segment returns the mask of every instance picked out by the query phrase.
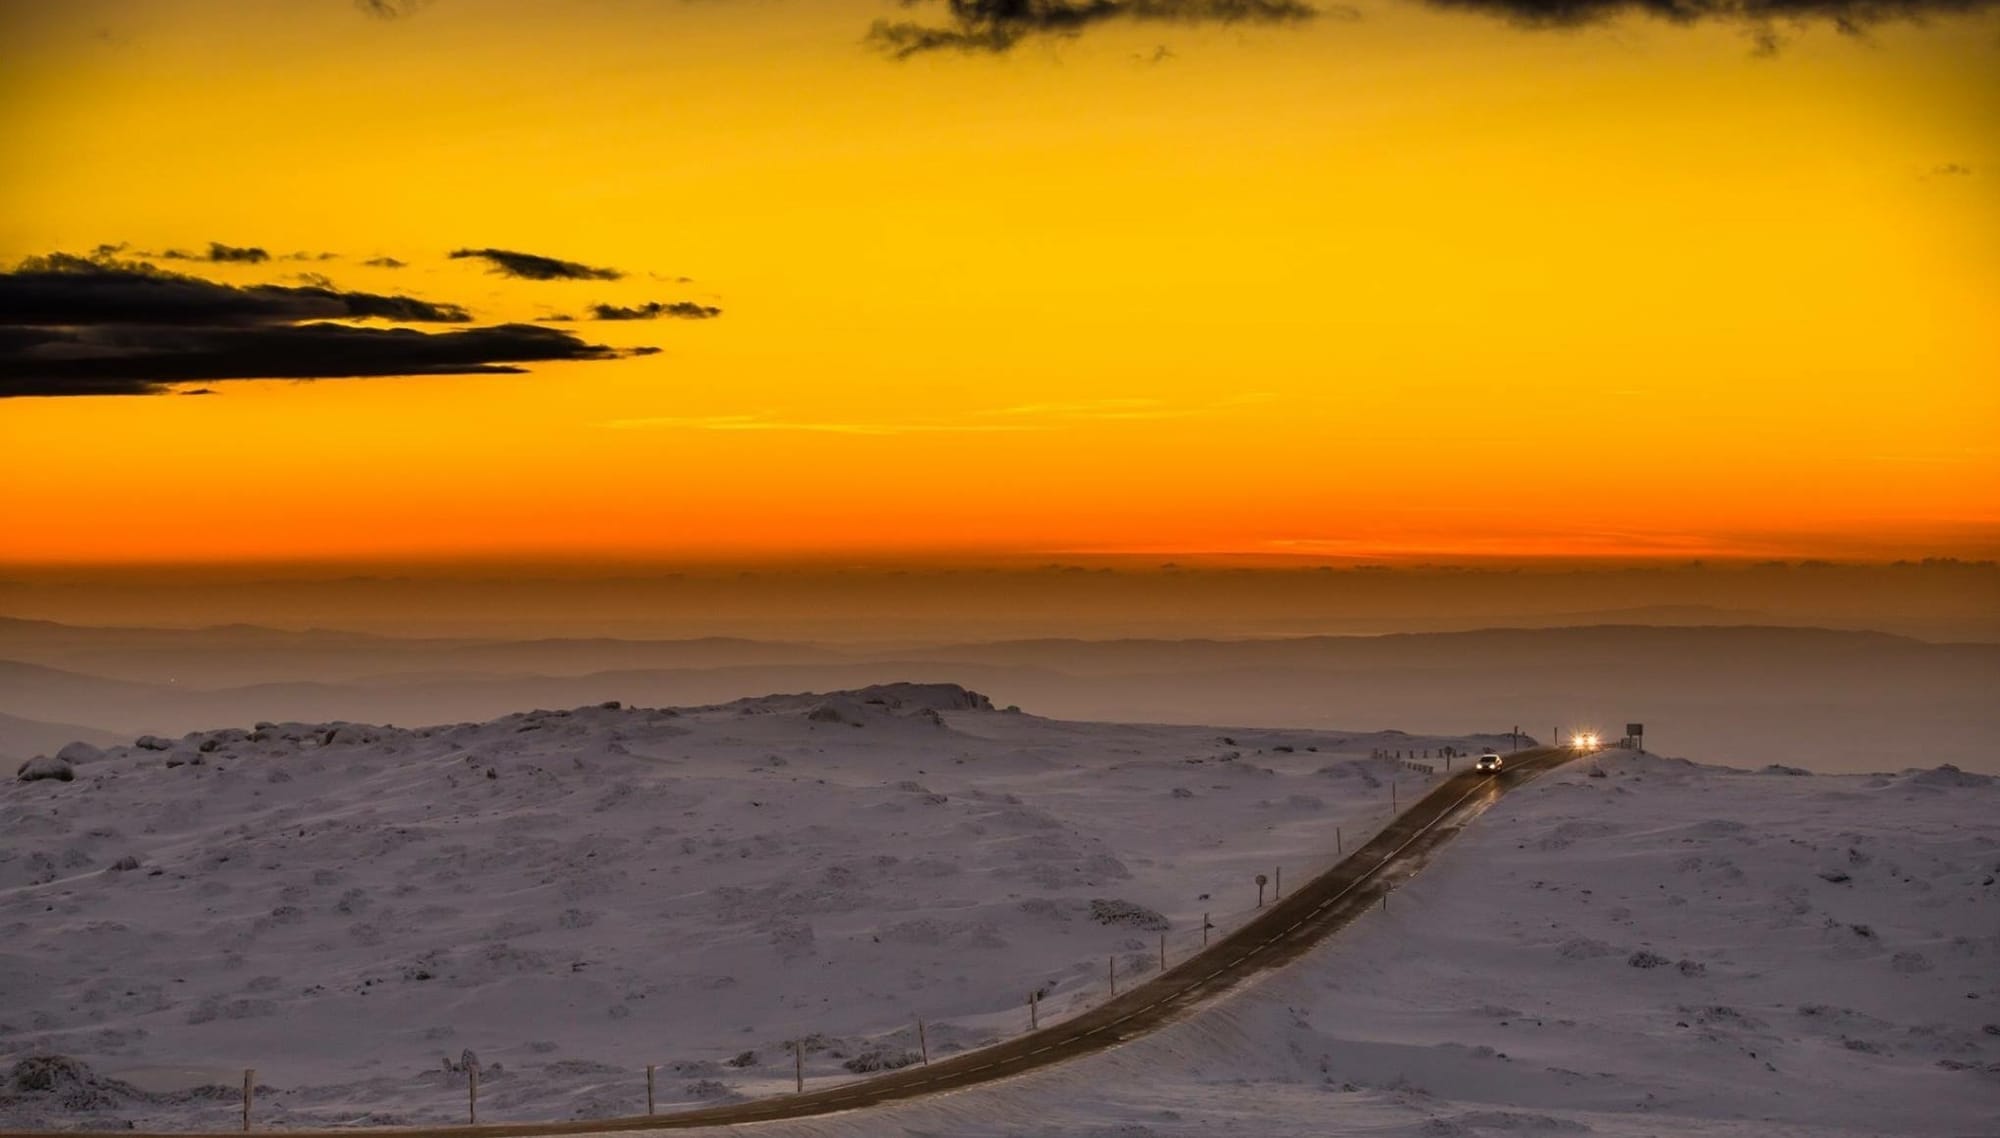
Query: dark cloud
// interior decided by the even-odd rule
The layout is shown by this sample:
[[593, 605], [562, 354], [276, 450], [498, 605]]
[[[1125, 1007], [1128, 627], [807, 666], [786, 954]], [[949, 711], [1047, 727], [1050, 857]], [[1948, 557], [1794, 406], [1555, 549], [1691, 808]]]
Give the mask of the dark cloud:
[[[261, 263], [271, 259], [269, 252], [261, 247], [239, 247], [211, 241], [207, 252], [203, 254], [171, 249], [155, 255], [163, 259], [172, 260], [203, 261], [213, 263]], [[122, 244], [116, 249], [123, 250]]]
[[0, 397], [158, 394], [173, 384], [248, 379], [313, 379], [520, 372], [521, 364], [552, 360], [599, 360], [652, 352], [653, 348], [622, 351], [585, 342], [568, 332], [521, 323], [438, 332], [306, 321], [377, 318], [407, 323], [465, 323], [471, 318], [461, 307], [405, 297], [340, 291], [323, 285], [234, 287], [132, 262], [58, 255], [28, 259], [12, 272], [0, 272]]
[[592, 305], [590, 309], [593, 319], [603, 321], [648, 320], [661, 318], [706, 319], [721, 316], [721, 308], [685, 301], [668, 303], [652, 302], [636, 307], [626, 307], [603, 304]]
[[1973, 175], [1973, 169], [1969, 166], [1962, 163], [1954, 162], [1938, 165], [1930, 172], [1934, 176], [1957, 177], [1967, 177]]
[[555, 360], [600, 360], [633, 354], [586, 343], [565, 331], [526, 324], [510, 324], [438, 333], [311, 322], [303, 325], [195, 328], [125, 325], [62, 331], [26, 352], [0, 352], [0, 397], [163, 393], [171, 383], [249, 379], [327, 379], [426, 375], [519, 373], [521, 363]]
[[1628, 14], [1643, 14], [1678, 24], [1733, 23], [1749, 29], [1764, 49], [1776, 48], [1777, 26], [1825, 23], [1845, 33], [1856, 34], [1889, 22], [1918, 22], [1932, 16], [1974, 13], [2000, 7], [2000, 0], [1424, 0], [1434, 8], [1488, 14], [1527, 28], [1569, 28], [1603, 22]]
[[366, 266], [395, 269], [399, 269], [407, 266], [408, 263], [391, 256], [383, 256], [369, 259], [363, 262]]
[[593, 267], [579, 263], [528, 253], [490, 248], [476, 249], [457, 249], [449, 255], [452, 259], [475, 258], [487, 260], [493, 270], [508, 276], [534, 280], [618, 280], [624, 274], [614, 269]]
[[339, 259], [340, 254], [332, 252], [310, 252], [300, 251], [285, 255], [280, 259], [294, 261], [316, 261], [321, 262]]
[[906, 7], [943, 8], [935, 21], [877, 20], [867, 35], [868, 42], [898, 59], [939, 50], [1003, 53], [1032, 36], [1071, 36], [1113, 22], [1235, 25], [1304, 23], [1322, 14], [1317, 6], [1297, 0], [902, 0]]
[[[1302, 24], [1317, 17], [1358, 18], [1354, 9], [1344, 4], [1302, 0], [900, 0], [904, 7], [935, 12], [933, 19], [877, 20], [866, 37], [872, 45], [898, 59], [935, 51], [1005, 53], [1032, 36], [1077, 36], [1098, 26], [1120, 22], [1166, 24]], [[1986, 12], [2000, 7], [2000, 0], [1422, 0], [1432, 8], [1486, 14], [1525, 28], [1574, 28], [1637, 13], [1680, 24], [1729, 23], [1748, 29], [1762, 51], [1776, 50], [1781, 27], [1823, 24], [1852, 35], [1890, 22], [1920, 22], [1930, 17]]]
[[355, 0], [355, 6], [367, 15], [381, 19], [390, 20], [408, 17], [427, 5], [430, 0]]
[[454, 304], [430, 302], [406, 296], [340, 291], [321, 285], [290, 288], [263, 286], [249, 291], [256, 292], [277, 291], [303, 302], [316, 301], [343, 307], [349, 318], [374, 318], [405, 323], [468, 323], [473, 317], [463, 308]]
[[264, 285], [239, 287], [158, 269], [138, 262], [55, 254], [25, 259], [14, 271], [0, 274], [0, 325], [70, 325], [136, 323], [163, 325], [245, 325], [279, 323], [310, 319], [375, 318], [402, 322], [467, 323], [472, 316], [458, 305], [435, 303], [404, 296], [341, 291], [320, 283], [295, 286]]

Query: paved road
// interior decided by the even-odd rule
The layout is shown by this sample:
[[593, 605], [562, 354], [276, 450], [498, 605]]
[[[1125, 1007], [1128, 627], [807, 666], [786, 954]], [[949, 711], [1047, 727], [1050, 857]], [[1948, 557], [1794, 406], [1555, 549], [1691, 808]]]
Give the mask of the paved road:
[[[1247, 978], [1290, 962], [1375, 905], [1401, 880], [1419, 871], [1432, 852], [1507, 791], [1574, 756], [1571, 750], [1544, 748], [1515, 753], [1498, 775], [1467, 770], [1450, 775], [1351, 855], [1197, 955], [1079, 1016], [992, 1046], [866, 1079], [805, 1093], [658, 1115], [572, 1121], [394, 1129], [399, 1138], [501, 1138], [689, 1128], [823, 1115], [954, 1090], [1010, 1077], [1111, 1047], [1177, 1019]], [[290, 1138], [339, 1138], [357, 1133], [357, 1129], [283, 1131]], [[156, 1138], [141, 1132], [116, 1131], [101, 1138]], [[195, 1138], [223, 1138], [236, 1131]]]

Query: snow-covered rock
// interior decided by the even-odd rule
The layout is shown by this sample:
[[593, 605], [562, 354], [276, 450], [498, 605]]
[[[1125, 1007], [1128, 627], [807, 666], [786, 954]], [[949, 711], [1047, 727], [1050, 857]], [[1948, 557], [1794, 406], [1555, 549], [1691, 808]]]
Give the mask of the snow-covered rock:
[[17, 770], [17, 780], [24, 782], [47, 780], [66, 782], [72, 781], [75, 776], [71, 764], [62, 758], [46, 756], [36, 756], [20, 764]]
[[97, 761], [103, 757], [104, 752], [99, 748], [89, 743], [81, 741], [72, 741], [58, 750], [55, 757], [73, 764], [85, 764]]

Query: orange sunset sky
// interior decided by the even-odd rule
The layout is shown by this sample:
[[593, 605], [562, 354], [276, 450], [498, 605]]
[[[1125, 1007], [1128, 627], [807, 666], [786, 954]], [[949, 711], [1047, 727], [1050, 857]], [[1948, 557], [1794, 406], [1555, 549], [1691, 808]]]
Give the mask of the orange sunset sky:
[[[455, 324], [335, 319], [421, 338], [504, 324], [621, 351], [500, 363], [519, 372], [284, 379], [148, 371], [192, 341], [149, 312], [78, 330], [73, 315], [22, 313], [49, 277], [16, 271], [0, 401], [0, 565], [914, 556], [1007, 558], [1047, 552], [1352, 558], [1993, 556], [2000, 535], [2000, 14], [1986, 4], [1842, 35], [1831, 18], [1761, 26], [1736, 4], [1681, 25], [1618, 6], [1582, 27], [1540, 27], [1507, 6], [1384, 0], [1229, 20], [1230, 6], [1163, 4], [1175, 20], [1120, 16], [1051, 31], [872, 0], [457, 0], [371, 5], [342, 0], [74, 0], [0, 6], [0, 266], [60, 252], [97, 259], [88, 287], [147, 266], [254, 295], [259, 284], [461, 306]], [[619, 274], [532, 280], [464, 250], [518, 251]], [[989, 37], [899, 57], [880, 19]], [[120, 394], [78, 394], [76, 359], [115, 360]], [[272, 324], [232, 325], [229, 351], [259, 349]], [[645, 320], [590, 317], [654, 303], [688, 305]]]

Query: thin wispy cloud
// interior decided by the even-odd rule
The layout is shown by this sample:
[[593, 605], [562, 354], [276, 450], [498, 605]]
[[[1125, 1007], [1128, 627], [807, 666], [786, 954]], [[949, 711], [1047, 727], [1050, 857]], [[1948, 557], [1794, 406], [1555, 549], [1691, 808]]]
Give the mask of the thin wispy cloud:
[[1140, 397], [1121, 397], [1092, 400], [1031, 403], [993, 410], [983, 414], [1075, 420], [1153, 420], [1197, 417], [1236, 407], [1266, 403], [1276, 398], [1274, 393], [1256, 392], [1198, 404], [1175, 404], [1154, 398]]
[[461, 248], [449, 254], [450, 259], [481, 259], [488, 263], [490, 271], [514, 278], [542, 281], [561, 280], [620, 280], [625, 274], [615, 268], [597, 267], [544, 255], [494, 248]]
[[205, 253], [193, 253], [177, 249], [169, 249], [156, 254], [143, 254], [166, 260], [197, 261], [212, 263], [257, 264], [271, 260], [271, 256], [265, 248], [253, 246], [233, 246], [221, 242], [211, 241]]
[[1074, 37], [1101, 26], [1118, 23], [1204, 25], [1299, 24], [1320, 16], [1320, 7], [1295, 0], [941, 0], [904, 0], [904, 7], [942, 9], [932, 20], [879, 20], [870, 28], [868, 43], [894, 58], [904, 59], [921, 54], [943, 51], [998, 54], [1008, 52], [1030, 37]]
[[800, 419], [762, 413], [703, 416], [662, 416], [612, 420], [598, 425], [613, 429], [655, 429], [736, 432], [787, 432], [883, 436], [933, 434], [985, 434], [1059, 431], [1091, 422], [1135, 421], [1192, 418], [1275, 397], [1264, 392], [1197, 405], [1171, 404], [1157, 399], [1138, 397], [1028, 404], [981, 410], [953, 419], [869, 420]]
[[733, 432], [781, 432], [881, 436], [954, 433], [1007, 433], [1047, 429], [1028, 424], [904, 421], [845, 421], [789, 419], [756, 415], [720, 415], [716, 416], [668, 416], [613, 420], [599, 425], [613, 429], [667, 429]]
[[621, 306], [601, 303], [590, 306], [592, 318], [601, 321], [622, 321], [664, 319], [689, 319], [696, 320], [711, 319], [721, 315], [722, 311], [719, 307], [687, 301], [651, 302], [636, 306]]
[[1517, 557], [1541, 555], [1571, 557], [1582, 555], [1625, 556], [1710, 556], [1725, 553], [1766, 552], [1754, 547], [1720, 550], [1713, 536], [1687, 533], [1662, 533], [1592, 529], [1533, 534], [1506, 532], [1479, 534], [1455, 528], [1447, 533], [1400, 535], [1385, 532], [1348, 535], [1276, 538], [1258, 544], [1272, 553], [1319, 558], [1374, 560], [1386, 557], [1407, 558]]
[[2000, 0], [1423, 0], [1433, 8], [1490, 14], [1527, 28], [1565, 28], [1607, 21], [1629, 14], [1641, 14], [1679, 24], [1732, 23], [1768, 30], [1780, 25], [1827, 24], [1844, 33], [1857, 34], [1876, 26], [1893, 22], [1920, 22], [1929, 17], [1976, 13], [1993, 9]]
[[428, 4], [430, 0], [355, 0], [355, 6], [365, 14], [378, 19], [395, 20], [410, 16]]

